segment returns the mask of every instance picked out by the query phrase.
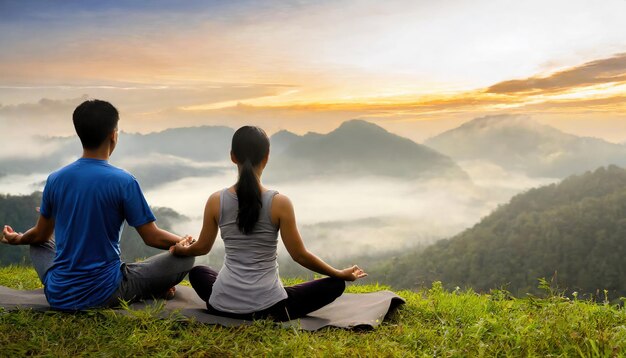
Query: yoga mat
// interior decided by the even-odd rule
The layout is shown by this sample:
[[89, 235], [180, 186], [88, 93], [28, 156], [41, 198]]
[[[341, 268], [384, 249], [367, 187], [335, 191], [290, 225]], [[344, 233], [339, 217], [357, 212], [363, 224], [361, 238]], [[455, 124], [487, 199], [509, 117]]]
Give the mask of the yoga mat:
[[[353, 294], [345, 293], [330, 304], [314, 312], [303, 318], [283, 323], [282, 325], [288, 327], [294, 327], [308, 331], [313, 331], [326, 327], [336, 327], [349, 329], [356, 328], [372, 329], [381, 324], [386, 317], [400, 305], [405, 303], [404, 299], [390, 291], [379, 291], [371, 293]], [[192, 288], [178, 285], [175, 298], [167, 301], [161, 300], [145, 300], [131, 304], [130, 309], [141, 310], [156, 305], [164, 304], [164, 313], [168, 315], [178, 313], [183, 318], [191, 318], [199, 322], [207, 324], [216, 324], [229, 327], [252, 323], [248, 321], [212, 315], [207, 313], [205, 302], [200, 299]], [[42, 289], [34, 290], [17, 290], [0, 286], [0, 306], [7, 310], [26, 309], [41, 311], [50, 310]], [[127, 313], [123, 310], [115, 310], [121, 313]]]

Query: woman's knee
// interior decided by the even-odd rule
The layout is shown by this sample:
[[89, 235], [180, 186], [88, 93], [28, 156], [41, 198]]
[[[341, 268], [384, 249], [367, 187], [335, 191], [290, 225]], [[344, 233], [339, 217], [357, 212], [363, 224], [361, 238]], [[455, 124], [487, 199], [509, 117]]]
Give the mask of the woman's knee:
[[193, 287], [195, 281], [196, 284], [200, 284], [207, 281], [214, 282], [217, 276], [217, 272], [206, 266], [199, 265], [192, 268], [189, 272], [189, 280]]
[[207, 301], [208, 306], [208, 301], [212, 292], [212, 287], [217, 277], [217, 274], [218, 273], [206, 266], [194, 266], [189, 273], [189, 280], [193, 288], [202, 300]]
[[336, 298], [342, 295], [345, 290], [346, 284], [344, 280], [336, 278], [329, 278], [330, 282], [329, 281], [330, 290]]
[[189, 272], [188, 277], [191, 284], [194, 285], [194, 282], [200, 282], [202, 279], [204, 266], [194, 266]]

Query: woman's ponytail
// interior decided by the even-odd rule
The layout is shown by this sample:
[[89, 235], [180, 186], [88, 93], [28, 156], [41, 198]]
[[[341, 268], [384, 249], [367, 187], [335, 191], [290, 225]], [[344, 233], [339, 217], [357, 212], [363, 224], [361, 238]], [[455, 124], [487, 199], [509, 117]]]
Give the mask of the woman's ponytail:
[[235, 186], [238, 200], [238, 204], [237, 227], [245, 234], [249, 234], [254, 228], [258, 220], [262, 206], [261, 192], [259, 179], [255, 173], [255, 167], [258, 166], [269, 153], [269, 139], [263, 130], [257, 127], [246, 126], [237, 130], [233, 136], [232, 145], [232, 153], [240, 166], [238, 181]]
[[239, 179], [236, 185], [236, 191], [238, 199], [238, 209], [237, 224], [240, 230], [245, 234], [251, 232], [258, 220], [260, 211], [262, 207], [261, 193], [258, 180], [254, 171], [251, 160], [246, 160], [243, 164], [239, 175]]

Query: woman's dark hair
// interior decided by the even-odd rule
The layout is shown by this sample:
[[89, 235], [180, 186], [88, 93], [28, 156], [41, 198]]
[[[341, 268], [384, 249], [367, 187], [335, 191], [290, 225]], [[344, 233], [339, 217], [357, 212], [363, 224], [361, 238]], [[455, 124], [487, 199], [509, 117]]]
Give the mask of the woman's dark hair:
[[269, 152], [270, 144], [268, 136], [261, 128], [252, 126], [245, 126], [238, 129], [234, 134], [232, 139], [231, 152], [240, 166], [238, 182], [236, 184], [236, 191], [238, 199], [238, 207], [237, 224], [240, 230], [245, 234], [250, 233], [253, 229], [258, 220], [262, 205], [260, 185], [259, 181], [253, 169], [260, 164]]
[[82, 145], [85, 149], [97, 149], [105, 140], [116, 128], [119, 120], [119, 115], [117, 109], [108, 102], [95, 99], [86, 101], [79, 105], [73, 113], [73, 121], [75, 129], [81, 141]]

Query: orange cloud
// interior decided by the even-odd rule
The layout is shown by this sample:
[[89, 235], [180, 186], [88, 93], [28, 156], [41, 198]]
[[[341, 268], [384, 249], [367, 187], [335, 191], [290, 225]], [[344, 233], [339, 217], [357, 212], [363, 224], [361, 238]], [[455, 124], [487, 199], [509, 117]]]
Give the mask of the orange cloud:
[[546, 77], [532, 77], [525, 79], [504, 81], [493, 85], [488, 88], [486, 92], [500, 94], [512, 94], [525, 93], [530, 94], [558, 92], [577, 88], [592, 85], [608, 83], [617, 83], [626, 82], [626, 53], [622, 53], [606, 59], [596, 60], [565, 70], [554, 73]]

